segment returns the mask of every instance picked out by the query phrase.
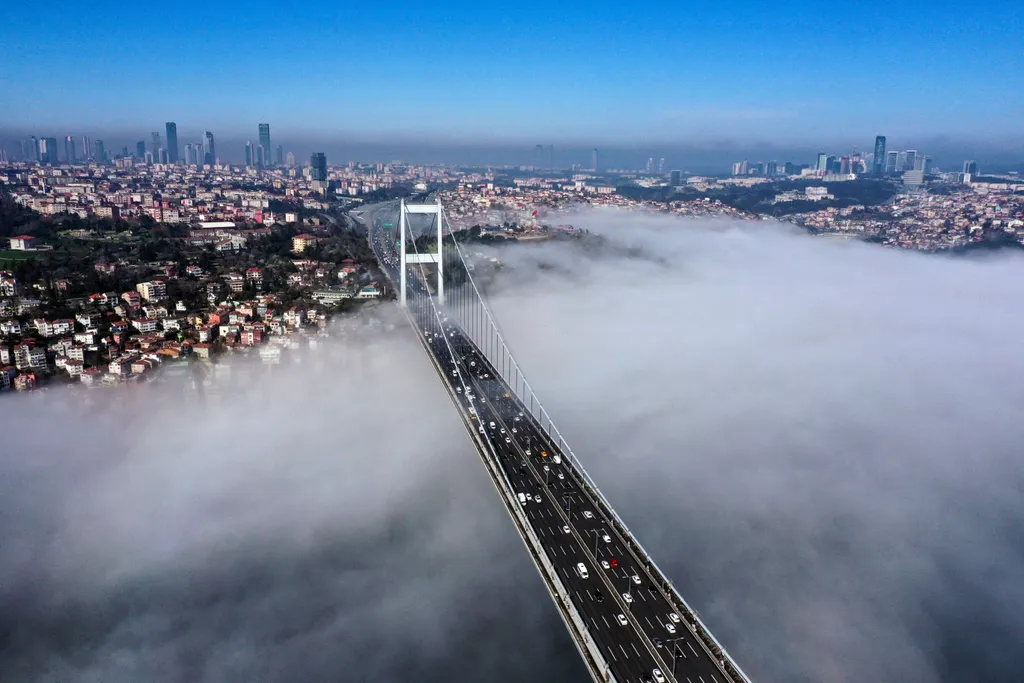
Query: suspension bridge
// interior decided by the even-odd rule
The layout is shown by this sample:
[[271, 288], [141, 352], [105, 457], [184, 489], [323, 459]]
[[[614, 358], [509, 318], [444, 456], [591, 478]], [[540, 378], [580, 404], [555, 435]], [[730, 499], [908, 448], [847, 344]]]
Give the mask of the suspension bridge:
[[355, 214], [368, 228], [370, 242], [428, 356], [465, 425], [477, 451], [593, 680], [615, 682], [751, 683], [749, 679], [672, 584], [611, 506], [554, 424], [510, 352], [472, 274], [472, 270], [439, 200], [423, 203], [389, 202], [368, 207]]

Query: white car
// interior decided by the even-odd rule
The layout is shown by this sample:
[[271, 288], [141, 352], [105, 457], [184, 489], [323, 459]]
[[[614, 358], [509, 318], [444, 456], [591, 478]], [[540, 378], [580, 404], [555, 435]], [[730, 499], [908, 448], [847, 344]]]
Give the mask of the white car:
[[632, 575], [631, 578], [635, 584], [639, 585], [641, 584], [641, 580], [639, 576], [637, 575]]
[[505, 438], [505, 443], [508, 444], [510, 444], [511, 443], [511, 439], [508, 437]]
[[567, 525], [566, 525], [562, 527], [563, 532], [566, 534], [571, 534], [571, 530], [569, 526]]
[[618, 614], [616, 618], [619, 623], [623, 626], [627, 626], [628, 625], [628, 621], [625, 615], [623, 614]]
[[544, 465], [543, 467], [543, 471], [548, 472], [550, 471], [550, 467], [548, 465]]
[[675, 626], [671, 623], [666, 623], [665, 626], [666, 630], [671, 634], [674, 634], [676, 631]]
[[584, 518], [588, 519], [592, 519], [594, 514], [590, 511], [583, 511], [582, 515], [583, 513]]
[[558, 473], [558, 477], [560, 480], [564, 480], [564, 474], [561, 472]]
[[665, 683], [666, 679], [662, 672], [658, 668], [652, 669], [652, 674], [656, 683]]
[[514, 426], [511, 431], [513, 432], [511, 433], [517, 433], [517, 430]]
[[606, 533], [604, 533], [601, 538], [604, 542], [609, 543], [611, 542], [611, 537]]
[[608, 561], [602, 559], [601, 563], [603, 568], [607, 570], [608, 569], [610, 569], [610, 565]]
[[538, 494], [537, 493], [534, 497], [535, 502], [537, 503], [541, 503], [542, 499], [540, 495]]
[[668, 616], [671, 622], [676, 623], [680, 623], [680, 618], [678, 614], [676, 613], [670, 613]]
[[525, 448], [525, 454], [528, 456], [532, 455], [531, 454], [531, 449], [527, 448], [526, 450]]
[[506, 432], [505, 428], [501, 428], [500, 431], [500, 433], [504, 435]]
[[482, 424], [479, 427], [479, 432], [481, 433], [485, 433], [486, 430], [485, 429]]
[[630, 593], [623, 593], [622, 596], [626, 603], [632, 603], [633, 599]]

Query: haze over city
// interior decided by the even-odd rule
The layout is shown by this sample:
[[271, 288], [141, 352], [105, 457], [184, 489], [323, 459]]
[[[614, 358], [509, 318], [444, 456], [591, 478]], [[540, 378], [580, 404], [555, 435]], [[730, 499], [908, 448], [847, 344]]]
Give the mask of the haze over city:
[[430, 4], [96, 3], [7, 7], [0, 28], [0, 627], [0, 680], [32, 683], [481, 681], [667, 683], [1015, 681], [1024, 666], [1024, 478], [1020, 336], [1024, 257], [1024, 13], [1008, 0], [967, 7], [930, 3], [660, 5]]

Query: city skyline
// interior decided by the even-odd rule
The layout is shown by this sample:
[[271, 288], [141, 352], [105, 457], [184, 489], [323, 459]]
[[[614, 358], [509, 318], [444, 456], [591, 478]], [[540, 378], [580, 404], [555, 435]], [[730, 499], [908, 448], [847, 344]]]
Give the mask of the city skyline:
[[[28, 7], [12, 7], [0, 34], [0, 57], [7, 67], [0, 100], [0, 119], [15, 127], [126, 129], [139, 120], [172, 121], [235, 135], [235, 124], [253, 117], [304, 137], [325, 139], [342, 132], [360, 139], [427, 136], [460, 143], [529, 142], [544, 138], [556, 146], [666, 144], [718, 136], [742, 142], [773, 140], [787, 144], [809, 138], [838, 142], [852, 131], [904, 131], [909, 138], [942, 136], [990, 141], [1021, 134], [1024, 92], [1006, 86], [1007, 77], [1023, 64], [1011, 20], [1016, 5], [999, 0], [973, 8], [969, 24], [958, 10], [915, 1], [894, 6], [870, 2], [851, 8], [820, 8], [810, 17], [800, 5], [749, 5], [673, 13], [640, 9], [598, 4], [591, 9], [595, 20], [581, 23], [569, 8], [533, 12], [529, 4], [518, 13], [532, 20], [509, 27], [495, 8], [453, 13], [444, 26], [444, 39], [412, 27], [432, 26], [429, 8], [403, 2], [353, 13], [315, 1], [304, 18], [280, 16], [288, 10], [268, 5], [259, 10], [261, 25], [278, 25], [277, 45], [308, 41], [345, 48], [319, 51], [317, 71], [309, 71], [309, 55], [300, 51], [244, 49], [252, 28], [243, 18], [254, 11], [251, 5], [202, 6], [206, 19], [197, 26], [190, 11], [157, 9], [163, 31], [182, 38], [173, 48], [157, 49], [138, 39], [133, 27], [153, 20], [152, 8], [127, 8], [100, 0], [87, 6], [70, 5], [52, 17], [53, 30], [68, 37], [72, 48], [41, 46], [34, 33], [38, 13]], [[273, 81], [273, 96], [260, 98], [257, 108], [244, 98], [224, 98], [222, 93], [263, 89]], [[1000, 70], [978, 70], [964, 52], [964, 45]], [[98, 16], [118, 17], [98, 31], [77, 30]], [[344, 72], [344, 88], [316, 73]], [[900, 37], [894, 49], [885, 26], [899, 26]], [[405, 106], [379, 106], [400, 94]]]

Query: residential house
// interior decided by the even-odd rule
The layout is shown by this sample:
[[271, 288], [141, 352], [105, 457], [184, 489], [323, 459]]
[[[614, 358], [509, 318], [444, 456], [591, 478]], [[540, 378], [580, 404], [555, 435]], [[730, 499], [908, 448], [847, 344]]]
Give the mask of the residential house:
[[18, 371], [13, 367], [9, 365], [5, 365], [4, 367], [0, 367], [0, 391], [7, 391], [11, 389]]

